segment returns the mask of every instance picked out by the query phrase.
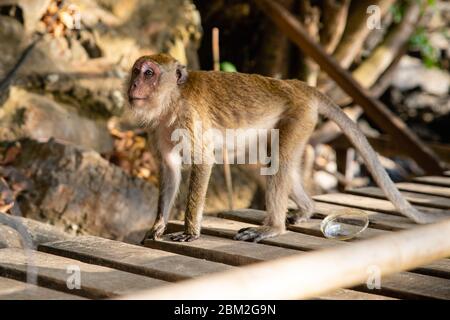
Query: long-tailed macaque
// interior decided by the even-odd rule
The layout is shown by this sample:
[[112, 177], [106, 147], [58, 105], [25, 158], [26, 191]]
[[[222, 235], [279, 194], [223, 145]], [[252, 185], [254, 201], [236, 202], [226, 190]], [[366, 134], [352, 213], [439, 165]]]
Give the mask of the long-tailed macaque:
[[[214, 129], [220, 132], [230, 129], [246, 129], [250, 128], [276, 130], [278, 137], [276, 148], [278, 153], [276, 172], [267, 175], [266, 209], [267, 216], [263, 226], [240, 230], [234, 238], [238, 240], [258, 241], [281, 234], [285, 231], [288, 196], [298, 205], [297, 220], [310, 218], [314, 209], [314, 202], [304, 191], [298, 170], [302, 153], [314, 129], [320, 113], [334, 121], [360, 152], [373, 177], [397, 210], [417, 223], [433, 222], [436, 217], [418, 211], [403, 198], [379, 162], [375, 153], [355, 123], [349, 119], [333, 101], [315, 89], [298, 80], [280, 80], [256, 75], [207, 71], [189, 71], [171, 56], [164, 54], [140, 57], [132, 68], [128, 91], [128, 97], [132, 112], [143, 124], [155, 126], [161, 160], [160, 194], [156, 221], [143, 239], [159, 239], [163, 234], [168, 217], [178, 191], [181, 177], [181, 168], [185, 161], [192, 164], [185, 220], [184, 232], [172, 236], [173, 241], [191, 241], [199, 238], [206, 192], [213, 162], [214, 139], [204, 139], [195, 134], [195, 126], [200, 123], [203, 129]], [[179, 146], [174, 138], [180, 130], [187, 134], [191, 148], [188, 156], [181, 154]], [[198, 161], [198, 152], [202, 161]]]

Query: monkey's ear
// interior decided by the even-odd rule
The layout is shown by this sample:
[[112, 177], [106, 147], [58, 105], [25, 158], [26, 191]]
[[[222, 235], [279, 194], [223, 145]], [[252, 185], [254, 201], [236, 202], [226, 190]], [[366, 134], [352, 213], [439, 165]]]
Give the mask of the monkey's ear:
[[177, 66], [176, 74], [177, 76], [177, 84], [179, 85], [183, 84], [187, 81], [188, 75], [187, 69], [186, 66], [180, 64], [180, 65]]

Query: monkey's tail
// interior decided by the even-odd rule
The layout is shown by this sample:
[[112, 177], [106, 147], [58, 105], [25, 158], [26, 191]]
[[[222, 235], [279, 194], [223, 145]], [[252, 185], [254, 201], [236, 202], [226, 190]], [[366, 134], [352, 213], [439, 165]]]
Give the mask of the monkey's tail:
[[383, 191], [386, 196], [394, 205], [399, 212], [411, 219], [417, 223], [426, 223], [435, 221], [435, 217], [423, 213], [414, 208], [400, 193], [379, 161], [375, 152], [364, 135], [353, 121], [343, 112], [339, 106], [334, 103], [331, 99], [321, 93], [321, 97], [327, 102], [319, 104], [319, 113], [325, 116], [336, 123], [360, 153], [368, 169], [376, 182]]

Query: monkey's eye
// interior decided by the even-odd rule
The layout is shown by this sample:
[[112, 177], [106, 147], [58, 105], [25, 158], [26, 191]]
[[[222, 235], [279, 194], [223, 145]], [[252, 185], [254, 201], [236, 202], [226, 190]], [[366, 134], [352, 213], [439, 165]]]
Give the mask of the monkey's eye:
[[149, 77], [153, 76], [154, 72], [152, 69], [147, 69], [149, 70], [146, 70], [144, 74]]

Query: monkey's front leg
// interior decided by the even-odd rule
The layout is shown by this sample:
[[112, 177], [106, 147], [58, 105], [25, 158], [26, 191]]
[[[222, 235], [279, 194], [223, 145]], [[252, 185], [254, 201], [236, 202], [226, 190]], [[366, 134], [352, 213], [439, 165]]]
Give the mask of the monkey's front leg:
[[181, 175], [181, 160], [175, 155], [163, 157], [160, 171], [161, 173], [159, 185], [159, 190], [158, 209], [156, 219], [153, 226], [146, 234], [141, 243], [143, 244], [146, 239], [157, 240], [161, 238], [165, 230], [166, 224], [180, 185]]
[[183, 233], [176, 234], [172, 236], [172, 241], [181, 241], [179, 242], [192, 241], [198, 239], [200, 235], [201, 223], [207, 189], [212, 167], [210, 164], [199, 164], [201, 165], [194, 164], [192, 167], [189, 188], [189, 192], [187, 206], [185, 214], [185, 229]]

